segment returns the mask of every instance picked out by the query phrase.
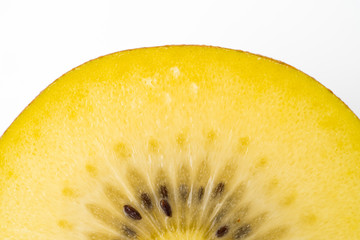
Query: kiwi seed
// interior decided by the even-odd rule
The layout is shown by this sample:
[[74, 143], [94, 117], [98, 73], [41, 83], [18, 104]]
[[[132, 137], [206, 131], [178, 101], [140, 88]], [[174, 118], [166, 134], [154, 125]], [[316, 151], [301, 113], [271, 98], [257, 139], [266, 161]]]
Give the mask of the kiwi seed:
[[251, 232], [251, 226], [248, 224], [246, 224], [242, 226], [235, 231], [234, 236], [235, 239], [243, 239], [247, 237]]
[[167, 199], [168, 197], [168, 191], [166, 186], [165, 185], [161, 185], [160, 188], [159, 192], [161, 197], [162, 198]]
[[198, 200], [201, 201], [203, 197], [204, 193], [204, 187], [200, 187], [198, 191]]
[[166, 199], [162, 199], [161, 201], [160, 199], [160, 205], [166, 216], [171, 217], [172, 217], [172, 211], [171, 207], [169, 203]]
[[146, 193], [142, 193], [141, 196], [142, 205], [147, 209], [149, 210], [152, 209], [153, 205], [152, 207], [152, 202], [148, 194]]
[[185, 201], [187, 200], [189, 192], [189, 189], [187, 185], [183, 184], [181, 184], [179, 188], [179, 192], [182, 200]]
[[125, 205], [124, 207], [124, 211], [127, 216], [135, 220], [141, 220], [142, 218], [142, 217], [138, 211], [136, 209], [129, 205]]
[[220, 238], [227, 234], [229, 230], [228, 226], [223, 226], [221, 227], [217, 230], [216, 235], [219, 239]]
[[220, 195], [222, 195], [220, 194], [224, 191], [225, 187], [225, 184], [222, 182], [218, 183], [218, 184], [214, 190], [213, 195], [214, 198]]
[[124, 234], [128, 237], [131, 238], [137, 237], [136, 236], [136, 232], [134, 231], [130, 228], [129, 227], [124, 225], [122, 229]]

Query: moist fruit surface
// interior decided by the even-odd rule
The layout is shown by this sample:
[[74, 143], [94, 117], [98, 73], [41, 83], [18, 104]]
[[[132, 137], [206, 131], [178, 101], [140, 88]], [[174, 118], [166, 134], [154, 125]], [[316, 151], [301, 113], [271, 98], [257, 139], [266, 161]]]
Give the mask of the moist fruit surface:
[[117, 52], [88, 62], [66, 73], [41, 93], [14, 122], [0, 139], [0, 239], [13, 240], [66, 240], [175, 239], [238, 239], [255, 240], [286, 239], [299, 240], [360, 239], [360, 121], [336, 96], [309, 76], [281, 62], [245, 52], [213, 47], [197, 46], [166, 46]]

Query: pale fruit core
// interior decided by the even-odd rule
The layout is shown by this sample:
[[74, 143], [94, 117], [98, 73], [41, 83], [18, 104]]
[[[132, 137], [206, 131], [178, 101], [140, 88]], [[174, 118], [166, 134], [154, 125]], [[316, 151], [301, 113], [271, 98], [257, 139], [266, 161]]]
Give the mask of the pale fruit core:
[[176, 232], [168, 232], [163, 235], [162, 235], [155, 239], [156, 240], [207, 240], [205, 239], [204, 239], [203, 234], [200, 233], [196, 231], [195, 232], [189, 231], [184, 232], [178, 231], [174, 231]]

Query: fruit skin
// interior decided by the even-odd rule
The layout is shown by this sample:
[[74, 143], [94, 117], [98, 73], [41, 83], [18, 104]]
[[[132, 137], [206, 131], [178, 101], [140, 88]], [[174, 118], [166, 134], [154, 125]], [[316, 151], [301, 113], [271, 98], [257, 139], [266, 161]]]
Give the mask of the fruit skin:
[[[56, 233], [57, 226], [40, 219], [48, 219], [47, 211], [57, 215], [56, 209], [61, 209], [63, 203], [58, 199], [59, 185], [78, 181], [78, 173], [84, 172], [77, 163], [89, 158], [92, 165], [101, 164], [98, 151], [88, 152], [92, 149], [100, 150], [99, 145], [112, 146], [121, 141], [136, 141], [153, 137], [174, 136], [173, 132], [185, 129], [195, 138], [202, 132], [215, 127], [220, 132], [240, 134], [254, 137], [256, 142], [269, 154], [269, 169], [264, 170], [266, 174], [281, 179], [280, 188], [285, 192], [290, 188], [296, 189], [297, 200], [305, 210], [302, 214], [300, 208], [293, 211], [303, 220], [302, 231], [313, 231], [315, 225], [318, 232], [313, 232], [312, 239], [360, 239], [360, 171], [360, 121], [341, 101], [310, 77], [282, 63], [270, 59], [244, 52], [204, 46], [168, 46], [156, 48], [139, 49], [115, 53], [89, 62], [69, 72], [53, 83], [36, 98], [13, 123], [0, 140], [0, 237], [12, 239], [42, 239], [47, 228]], [[278, 156], [286, 148], [287, 156]], [[84, 196], [80, 189], [75, 195]], [[128, 155], [125, 146], [122, 153]], [[108, 157], [108, 151], [101, 153]]]

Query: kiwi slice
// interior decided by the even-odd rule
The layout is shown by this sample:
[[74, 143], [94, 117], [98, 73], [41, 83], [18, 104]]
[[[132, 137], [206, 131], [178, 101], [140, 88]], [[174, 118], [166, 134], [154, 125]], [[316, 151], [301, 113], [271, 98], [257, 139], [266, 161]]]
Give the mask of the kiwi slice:
[[118, 52], [88, 62], [66, 73], [41, 93], [13, 123], [0, 140], [0, 239], [13, 240], [51, 240], [196, 239], [272, 240], [290, 239], [297, 240], [360, 239], [360, 121], [336, 96], [309, 76], [281, 62], [245, 52], [214, 47], [196, 46], [166, 46]]

